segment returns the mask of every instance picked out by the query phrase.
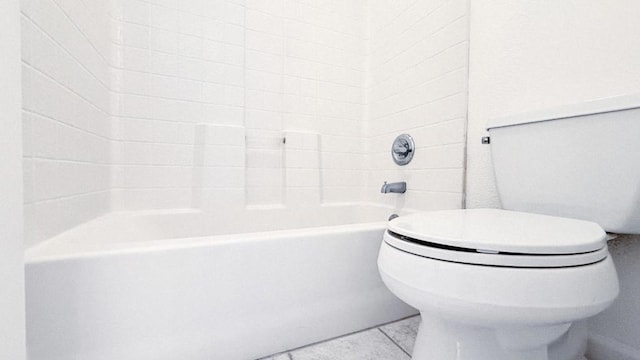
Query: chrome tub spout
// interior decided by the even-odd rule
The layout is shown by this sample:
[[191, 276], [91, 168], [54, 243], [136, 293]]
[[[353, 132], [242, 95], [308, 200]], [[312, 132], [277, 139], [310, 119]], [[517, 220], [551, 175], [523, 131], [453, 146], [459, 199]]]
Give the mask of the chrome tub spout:
[[406, 182], [403, 181], [401, 182], [388, 183], [385, 181], [381, 189], [381, 193], [405, 193], [406, 191]]

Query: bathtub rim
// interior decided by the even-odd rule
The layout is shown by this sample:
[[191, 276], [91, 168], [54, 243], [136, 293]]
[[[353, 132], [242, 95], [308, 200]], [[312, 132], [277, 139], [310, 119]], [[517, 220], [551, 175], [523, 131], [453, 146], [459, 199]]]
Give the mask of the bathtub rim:
[[100, 244], [97, 248], [60, 251], [59, 247], [65, 245], [65, 239], [53, 238], [35, 247], [30, 248], [25, 251], [24, 260], [25, 265], [35, 265], [43, 263], [95, 259], [110, 256], [162, 252], [172, 250], [181, 250], [212, 246], [222, 246], [237, 243], [243, 243], [261, 241], [275, 238], [286, 239], [308, 236], [324, 236], [334, 234], [341, 234], [350, 231], [354, 232], [372, 230], [381, 232], [380, 241], [382, 241], [382, 232], [387, 228], [387, 221], [370, 221], [358, 223], [278, 230], [215, 235], [211, 235], [130, 242], [119, 242]]

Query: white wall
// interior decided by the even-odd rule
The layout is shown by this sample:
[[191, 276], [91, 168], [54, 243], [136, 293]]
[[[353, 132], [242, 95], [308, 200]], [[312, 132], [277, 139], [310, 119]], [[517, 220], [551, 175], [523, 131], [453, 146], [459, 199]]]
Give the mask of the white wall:
[[190, 207], [215, 210], [253, 206], [297, 207], [358, 200], [364, 182], [362, 145], [365, 14], [363, 1], [338, 2], [334, 1], [310, 2], [299, 0], [254, 1], [232, 0], [192, 1], [142, 1], [22, 0], [23, 109], [26, 246], [31, 246], [111, 210], [136, 210]]
[[[198, 123], [242, 126], [244, 114], [244, 47], [244, 7], [236, 1], [153, 1], [123, 0], [114, 2], [112, 39], [115, 51], [111, 60], [112, 72], [113, 158], [112, 199], [114, 210], [128, 210], [169, 208], [187, 208], [192, 206], [192, 190], [194, 174], [196, 131], [204, 140], [205, 127], [197, 128]], [[207, 159], [208, 164], [224, 167], [228, 172], [228, 192], [243, 194], [244, 174], [236, 172], [244, 169], [244, 154], [236, 155], [227, 151], [219, 162]], [[238, 138], [228, 131], [220, 140], [243, 139], [244, 131]]]
[[19, 0], [0, 1], [0, 48], [2, 52], [0, 59], [0, 118], [0, 162], [2, 166], [0, 172], [0, 289], [0, 359], [21, 360], [25, 359], [24, 265], [23, 260], [22, 150], [22, 137], [20, 109], [21, 98], [20, 59], [20, 17]]
[[[464, 156], [467, 106], [468, 40], [468, 2], [464, 0], [429, 0], [407, 1], [371, 0], [367, 93], [366, 143], [367, 147], [367, 183], [365, 199], [387, 205], [398, 211], [402, 209], [425, 210], [460, 208], [463, 202]], [[391, 158], [390, 149], [394, 138], [401, 133], [409, 133], [414, 139], [417, 149], [411, 163], [402, 167], [395, 164]], [[407, 194], [380, 194], [380, 188], [384, 182], [407, 181]]]
[[[198, 208], [211, 211], [236, 211], [248, 206], [291, 208], [367, 200], [397, 208], [426, 209], [457, 208], [462, 205], [468, 60], [468, 4], [467, 0], [365, 1], [318, 1], [290, 0], [258, 1], [224, 0], [201, 1], [119, 0], [108, 2], [86, 2], [79, 0], [23, 0], [23, 61], [24, 93], [26, 244], [30, 246], [111, 210], [139, 210], [173, 208]], [[419, 147], [413, 164], [401, 169], [391, 162], [388, 149], [394, 136], [404, 131], [413, 134]], [[407, 181], [410, 189], [406, 195], [381, 195], [378, 190], [384, 181]]]
[[[468, 207], [499, 207], [500, 203], [496, 193], [490, 156], [490, 146], [480, 144], [481, 137], [486, 135], [484, 127], [488, 119], [509, 114], [606, 97], [640, 92], [640, 41], [636, 35], [640, 30], [636, 15], [640, 12], [640, 3], [632, 0], [609, 2], [595, 1], [554, 1], [518, 2], [502, 0], [487, 2], [471, 2], [471, 35], [470, 54], [467, 201]], [[592, 343], [590, 351], [592, 360], [640, 359], [640, 307], [636, 297], [640, 290], [638, 258], [631, 258], [626, 254], [637, 253], [640, 248], [640, 237], [626, 237], [612, 245], [612, 255], [620, 274], [621, 296], [613, 306], [591, 322]]]
[[103, 1], [61, 0], [22, 0], [22, 61], [23, 97], [25, 220], [25, 245], [30, 246], [72, 227], [103, 214], [109, 210], [109, 140], [110, 136], [108, 59], [109, 53], [108, 12]]
[[362, 124], [362, 86], [364, 59], [364, 2], [282, 0], [266, 1], [215, 0], [202, 2], [121, 0], [114, 15], [115, 54], [113, 58], [114, 134], [113, 153], [114, 171], [112, 180], [114, 209], [146, 209], [196, 207], [213, 210], [220, 207], [318, 205], [325, 202], [357, 201], [362, 182], [360, 136]]

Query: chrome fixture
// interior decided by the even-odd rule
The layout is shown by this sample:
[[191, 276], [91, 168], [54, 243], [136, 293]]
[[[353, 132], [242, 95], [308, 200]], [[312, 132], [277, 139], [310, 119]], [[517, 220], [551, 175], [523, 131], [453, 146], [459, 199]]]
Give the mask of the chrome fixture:
[[391, 151], [392, 157], [396, 164], [401, 165], [405, 165], [409, 163], [412, 159], [415, 151], [415, 144], [413, 139], [410, 135], [406, 134], [401, 134], [394, 140]]
[[402, 181], [403, 182], [388, 183], [385, 181], [381, 189], [381, 193], [405, 193], [406, 191], [406, 182]]
[[388, 219], [388, 221], [390, 221], [394, 219], [399, 217], [399, 215], [394, 213], [395, 214], [391, 214]]

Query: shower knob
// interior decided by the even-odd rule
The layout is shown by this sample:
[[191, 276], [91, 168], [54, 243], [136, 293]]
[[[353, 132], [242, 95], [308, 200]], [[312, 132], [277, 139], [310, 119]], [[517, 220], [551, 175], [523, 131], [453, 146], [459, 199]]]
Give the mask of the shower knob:
[[393, 142], [391, 151], [392, 157], [396, 164], [401, 165], [405, 165], [409, 163], [412, 159], [415, 151], [415, 144], [412, 137], [407, 134], [402, 134], [397, 137]]

